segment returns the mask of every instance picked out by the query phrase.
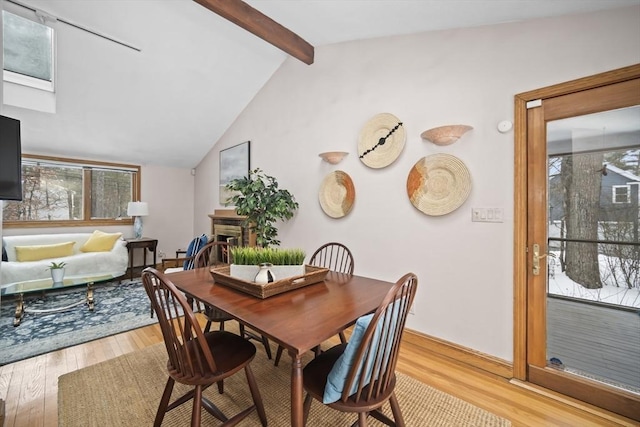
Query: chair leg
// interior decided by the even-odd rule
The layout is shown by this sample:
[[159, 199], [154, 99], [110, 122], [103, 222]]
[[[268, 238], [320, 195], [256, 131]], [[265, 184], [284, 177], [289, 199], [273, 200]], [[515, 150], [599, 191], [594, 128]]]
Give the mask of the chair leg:
[[[376, 419], [382, 423], [387, 426], [396, 427], [400, 426], [401, 425], [397, 423], [393, 420], [392, 420], [384, 414], [378, 409], [375, 409], [368, 414], [372, 416], [372, 417]], [[404, 425], [404, 423], [401, 424]], [[395, 419], [395, 414], [394, 417]]]
[[267, 420], [261, 395], [260, 393], [252, 371], [248, 363], [245, 367], [245, 372], [246, 376], [249, 386], [252, 397], [254, 403], [263, 427], [267, 427]]
[[228, 421], [228, 419], [212, 402], [207, 399], [203, 397], [202, 400], [202, 404], [204, 409], [212, 415], [219, 420], [224, 422]]
[[402, 413], [400, 409], [398, 401], [394, 390], [391, 394], [389, 399], [395, 423], [397, 427], [405, 427], [405, 424]]
[[366, 427], [368, 426], [367, 421], [368, 413], [366, 412], [361, 412], [359, 413], [358, 414], [358, 426], [361, 427]]
[[284, 348], [280, 345], [279, 344], [277, 351], [276, 357], [275, 359], [274, 366], [276, 366], [277, 367], [280, 361]]
[[262, 335], [261, 338], [262, 343], [265, 348], [265, 350], [269, 360], [273, 359], [272, 358], [272, 355], [270, 345], [268, 340], [266, 336]]
[[303, 404], [303, 426], [306, 426], [311, 406], [312, 400], [312, 396], [308, 393], [305, 397]]
[[267, 337], [263, 335], [258, 336], [257, 334], [251, 331], [246, 331], [244, 325], [240, 322], [240, 336], [247, 339], [253, 339], [262, 343], [265, 349], [268, 359], [272, 359], [272, 355], [269, 342]]
[[209, 319], [206, 324], [204, 329], [204, 333], [206, 333], [210, 332], [210, 330], [212, 322]]
[[200, 427], [201, 423], [202, 394], [202, 386], [198, 385], [195, 388], [195, 392], [193, 400], [193, 405], [191, 421], [191, 427]]
[[221, 380], [217, 383], [218, 387], [219, 394], [223, 394], [224, 392], [224, 380]]
[[173, 390], [174, 382], [173, 378], [169, 377], [166, 384], [161, 400], [159, 404], [156, 416], [154, 423], [154, 427], [160, 427], [167, 409], [170, 398]]
[[346, 344], [347, 342], [346, 337], [344, 333], [345, 332], [340, 332], [339, 334], [340, 340], [342, 344]]

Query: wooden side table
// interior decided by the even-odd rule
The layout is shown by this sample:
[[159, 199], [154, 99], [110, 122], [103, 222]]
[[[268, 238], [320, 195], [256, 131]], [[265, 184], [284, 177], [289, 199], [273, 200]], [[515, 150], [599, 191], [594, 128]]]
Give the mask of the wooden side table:
[[134, 249], [138, 248], [142, 248], [144, 252], [143, 264], [142, 267], [143, 269], [147, 267], [146, 261], [147, 257], [147, 250], [153, 252], [153, 267], [157, 266], [157, 261], [156, 257], [158, 240], [150, 238], [143, 237], [139, 239], [131, 238], [126, 240], [127, 247], [129, 254], [129, 265], [130, 279], [133, 279], [133, 261]]

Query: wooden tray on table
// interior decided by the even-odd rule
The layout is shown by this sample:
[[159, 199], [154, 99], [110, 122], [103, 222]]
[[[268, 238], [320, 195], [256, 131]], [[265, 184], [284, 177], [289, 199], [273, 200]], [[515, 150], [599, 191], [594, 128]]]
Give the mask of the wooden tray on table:
[[230, 276], [230, 266], [211, 268], [210, 272], [215, 282], [235, 289], [262, 299], [323, 281], [329, 270], [328, 268], [305, 265], [305, 274], [281, 279], [267, 284], [259, 284]]

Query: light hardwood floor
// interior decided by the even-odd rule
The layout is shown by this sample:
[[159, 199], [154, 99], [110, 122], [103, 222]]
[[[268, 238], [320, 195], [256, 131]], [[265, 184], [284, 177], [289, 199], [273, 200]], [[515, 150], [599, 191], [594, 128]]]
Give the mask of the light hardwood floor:
[[[558, 400], [551, 397], [552, 393], [534, 390], [431, 352], [420, 339], [413, 338], [404, 340], [397, 370], [432, 386], [508, 419], [516, 426], [636, 426], [640, 424], [585, 404], [568, 399]], [[57, 376], [163, 341], [157, 324], [125, 333], [69, 348], [0, 367], [0, 399], [6, 400], [6, 414], [5, 427], [57, 427]]]

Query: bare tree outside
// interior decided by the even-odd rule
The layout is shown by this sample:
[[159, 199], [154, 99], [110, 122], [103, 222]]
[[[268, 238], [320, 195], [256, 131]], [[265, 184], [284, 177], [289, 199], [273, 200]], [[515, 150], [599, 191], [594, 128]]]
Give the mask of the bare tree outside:
[[3, 218], [7, 221], [63, 220], [73, 219], [82, 214], [82, 169], [71, 167], [52, 167], [26, 164], [22, 166], [23, 182], [23, 200], [6, 202], [3, 211]]
[[586, 153], [563, 157], [561, 180], [563, 184], [566, 222], [566, 252], [565, 263], [567, 276], [587, 289], [602, 288], [599, 269], [597, 245], [570, 241], [574, 240], [588, 240], [592, 241], [598, 239], [598, 216], [600, 204], [600, 190], [602, 173], [603, 153]]
[[95, 169], [91, 171], [92, 193], [92, 218], [115, 218], [122, 217], [126, 212], [127, 203], [132, 200], [132, 180], [131, 173], [123, 171], [103, 170]]
[[[606, 284], [627, 289], [640, 288], [640, 248], [638, 244], [640, 232], [640, 212], [638, 200], [639, 184], [633, 184], [637, 179], [638, 160], [640, 156], [640, 149], [626, 149], [607, 152], [593, 152], [549, 157], [549, 219], [556, 233], [549, 242], [550, 250], [559, 251], [558, 261], [562, 270], [567, 276], [587, 289], [599, 289]], [[610, 181], [606, 185], [603, 181], [614, 169], [618, 174], [627, 172], [631, 174], [630, 178], [618, 177], [617, 187]]]
[[[75, 166], [24, 163], [22, 167], [23, 181], [23, 201], [6, 201], [3, 208], [3, 220], [8, 221], [52, 221], [81, 220], [94, 219], [113, 219], [125, 216], [127, 204], [133, 197], [133, 172], [125, 170], [104, 169]], [[90, 181], [90, 212], [84, 212], [85, 183]]]

